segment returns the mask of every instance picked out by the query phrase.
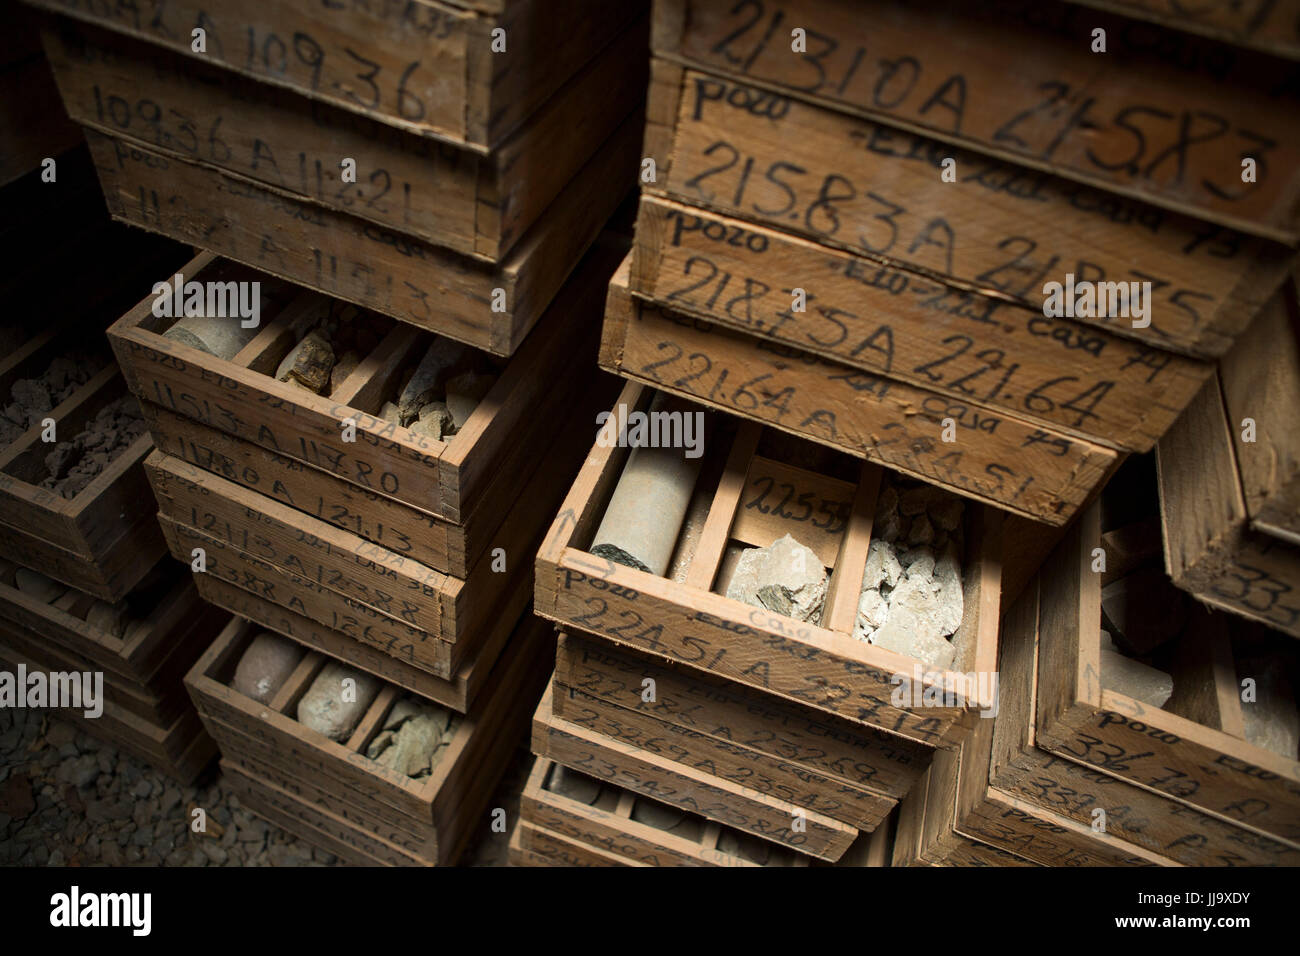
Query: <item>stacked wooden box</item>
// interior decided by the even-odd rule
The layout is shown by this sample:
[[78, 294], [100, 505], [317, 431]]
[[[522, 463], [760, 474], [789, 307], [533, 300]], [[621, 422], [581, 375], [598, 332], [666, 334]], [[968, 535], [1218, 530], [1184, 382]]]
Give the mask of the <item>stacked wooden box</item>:
[[32, 5], [66, 15], [50, 21], [45, 45], [69, 114], [84, 127], [113, 216], [503, 356], [513, 354], [621, 200], [633, 170], [643, 114], [645, 6], [586, 0], [353, 5], [284, 0], [229, 3], [218, 13], [191, 2], [169, 4], [146, 17], [112, 5], [36, 0]]
[[[654, 8], [652, 73], [637, 240], [626, 285], [611, 289], [603, 367], [849, 451], [1035, 521], [1061, 527], [1082, 507], [1126, 453], [1148, 451], [1195, 396], [1211, 369], [1278, 288], [1294, 258], [1300, 179], [1285, 157], [1300, 149], [1295, 90], [1274, 84], [1291, 63], [1066, 3], [1008, 3], [987, 10], [954, 1], [922, 8], [899, 0], [724, 4], [703, 0], [661, 0]], [[1046, 283], [1068, 285], [1067, 274], [1082, 282], [1150, 281], [1149, 327], [1131, 317], [1048, 317]], [[1107, 31], [1108, 53], [1091, 53], [1094, 28]], [[1242, 157], [1257, 156], [1256, 180], [1243, 183]]]
[[[628, 459], [630, 448], [597, 440], [538, 555], [535, 612], [562, 625], [554, 680], [534, 719], [534, 753], [629, 791], [824, 862], [839, 862], [851, 846], [863, 847], [921, 775], [936, 748], [957, 747], [979, 705], [978, 677], [994, 668], [999, 597], [1000, 515], [985, 506], [967, 507], [964, 521], [963, 620], [952, 640], [956, 653], [949, 669], [924, 673], [920, 661], [853, 636], [882, 475], [875, 465], [713, 413], [699, 476], [667, 576], [650, 574], [593, 554], [593, 538]], [[766, 547], [787, 533], [808, 544], [831, 575], [820, 624], [800, 621], [726, 597], [731, 546]], [[655, 392], [628, 382], [614, 407], [614, 415], [647, 411]]]
[[[10, 310], [0, 328], [0, 430], [0, 659], [10, 671], [22, 664], [30, 672], [103, 675], [102, 714], [93, 707], [59, 707], [55, 712], [81, 721], [87, 730], [182, 780], [193, 780], [215, 753], [185, 693], [181, 679], [226, 616], [202, 604], [192, 584], [164, 560], [165, 545], [154, 518], [143, 462], [153, 446], [146, 432], [131, 440], [113, 440], [108, 432], [132, 412], [112, 408], [128, 391], [103, 333], [111, 318], [150, 284], [150, 275], [181, 262], [181, 251], [172, 245], [110, 223], [102, 212], [88, 159], [74, 151], [57, 157], [53, 182], [31, 173], [1, 191], [14, 270], [4, 286]], [[66, 243], [53, 232], [67, 221], [77, 224], [78, 236]]]
[[[364, 861], [445, 863], [453, 861], [479, 819], [471, 801], [485, 800], [524, 728], [545, 671], [517, 665], [533, 653], [538, 626], [519, 623], [530, 597], [531, 555], [580, 458], [588, 433], [571, 422], [591, 420], [610, 392], [584, 371], [568, 372], [575, 355], [591, 358], [604, 287], [624, 246], [599, 243], [583, 261], [524, 345], [499, 367], [496, 381], [455, 434], [441, 441], [399, 424], [385, 410], [437, 337], [413, 326], [393, 322], [351, 373], [319, 395], [273, 375], [306, 332], [346, 306], [203, 252], [183, 269], [198, 282], [261, 281], [263, 326], [232, 360], [220, 358], [165, 335], [174, 319], [156, 316], [149, 297], [115, 324], [110, 334], [129, 384], [140, 401], [159, 449], [145, 462], [171, 554], [193, 567], [202, 596], [243, 618], [359, 668], [486, 727], [473, 757], [475, 787], [455, 776], [440, 801], [465, 810], [456, 820], [421, 820], [420, 844], [397, 843], [405, 852], [350, 854]], [[234, 733], [210, 714], [211, 680], [224, 682], [251, 636], [243, 624], [191, 677], [191, 690], [228, 766], [246, 790], [262, 786], [260, 808], [291, 793], [301, 806], [298, 826], [284, 819], [285, 805], [266, 815], [337, 852], [343, 819], [355, 830], [350, 841], [390, 840], [369, 816], [344, 816], [320, 794], [290, 789], [249, 751], [250, 727]], [[278, 710], [247, 699], [248, 719], [293, 724], [291, 708], [305, 687], [294, 684]], [[335, 745], [295, 723], [293, 732], [338, 757]]]
[[[1117, 511], [1104, 500], [1081, 517], [1046, 563], [1040, 575], [1005, 615], [1000, 641], [1000, 696], [996, 718], [982, 721], [958, 751], [937, 753], [922, 786], [909, 795], [900, 811], [894, 865], [1279, 866], [1300, 862], [1300, 720], [1293, 688], [1300, 686], [1300, 654], [1291, 638], [1163, 595], [1149, 575], [1160, 573], [1159, 524], [1154, 514], [1106, 528]], [[1115, 680], [1111, 629], [1122, 614], [1171, 622], [1131, 634], [1140, 651], [1144, 638], [1156, 646], [1139, 657], [1169, 674], [1172, 692], [1163, 704], [1137, 697], [1138, 687]], [[1276, 714], [1290, 735], [1261, 734], [1262, 712]], [[1134, 583], [1125, 609], [1125, 581]]]
[[1288, 281], [1219, 364], [1217, 372], [1157, 447], [1166, 566], [1175, 583], [1211, 606], [1225, 609], [1300, 638], [1300, 430], [1295, 423], [1295, 410], [1300, 407], [1300, 310], [1294, 281]]
[[[266, 815], [353, 860], [427, 864], [454, 862], [470, 833], [536, 699], [542, 671], [525, 667], [538, 625], [519, 622], [530, 597], [531, 557], [588, 441], [585, 424], [611, 396], [595, 379], [595, 350], [605, 288], [626, 243], [596, 238], [630, 188], [644, 116], [646, 5], [580, 0], [476, 0], [376, 6], [279, 0], [226, 4], [219, 12], [186, 1], [139, 16], [115, 6], [34, 0], [50, 14], [43, 37], [67, 110], [84, 128], [110, 210], [119, 219], [193, 243], [205, 251], [180, 270], [184, 281], [261, 283], [262, 327], [234, 354], [221, 358], [168, 336], [173, 322], [144, 301], [116, 325], [111, 337], [131, 388], [141, 401], [159, 450], [147, 463], [170, 551], [193, 568], [200, 594], [243, 618], [380, 677], [390, 685], [345, 747], [295, 723], [293, 709], [321, 655], [267, 707], [245, 698], [241, 717], [212, 703], [234, 699], [228, 680], [253, 634], [242, 621], [225, 634], [191, 676], [191, 692], [221, 745], [227, 770]], [[446, 774], [377, 792], [378, 807], [356, 805], [337, 785], [301, 777], [275, 756], [292, 740], [333, 781], [332, 763], [355, 765], [394, 699], [397, 687], [465, 716], [457, 758]], [[429, 350], [453, 350], [451, 340], [471, 346], [476, 369], [496, 380], [455, 434], [439, 437], [387, 409]], [[354, 369], [312, 392], [284, 380], [280, 363], [315, 330], [336, 320], [376, 330]]]
[[[695, 814], [667, 812], [608, 778], [600, 766], [591, 766], [592, 777], [540, 757], [535, 760], [524, 788], [520, 820], [510, 838], [510, 861], [517, 866], [648, 866], [797, 867], [821, 864], [811, 857], [759, 840], [742, 831]], [[839, 866], [885, 866], [888, 829], [884, 827], [858, 842], [842, 857]]]

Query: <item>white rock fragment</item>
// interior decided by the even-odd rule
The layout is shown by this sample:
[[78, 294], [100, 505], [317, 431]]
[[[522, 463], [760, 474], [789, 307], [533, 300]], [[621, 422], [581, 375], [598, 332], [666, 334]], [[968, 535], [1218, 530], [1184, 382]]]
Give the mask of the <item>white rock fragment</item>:
[[433, 340], [416, 368], [404, 386], [396, 402], [400, 414], [399, 425], [408, 426], [416, 420], [419, 409], [432, 401], [445, 390], [445, 385], [459, 367], [468, 363], [472, 358], [472, 353], [468, 346], [440, 336]]
[[305, 654], [303, 648], [294, 642], [269, 632], [261, 632], [252, 641], [241, 657], [236, 667], [232, 685], [235, 690], [261, 703], [267, 703], [290, 676]]
[[[324, 666], [298, 704], [297, 718], [303, 725], [337, 741], [346, 740], [378, 693], [381, 686], [380, 681], [372, 676], [331, 661]], [[354, 681], [354, 692], [347, 693], [343, 682], [348, 679]]]
[[870, 543], [862, 584], [864, 590], [879, 589], [882, 584], [893, 588], [902, 576], [903, 568], [898, 559], [894, 549], [889, 542], [879, 539], [873, 539]]
[[820, 560], [812, 550], [787, 534], [768, 547], [747, 549], [743, 554], [727, 590], [727, 597], [765, 608], [796, 619], [816, 623], [820, 620], [829, 578]]
[[888, 620], [870, 639], [873, 644], [916, 658], [929, 670], [942, 670], [950, 667], [956, 651], [946, 638], [952, 631], [945, 631], [944, 624], [951, 619], [951, 611], [939, 602], [938, 588], [930, 575], [913, 574], [910, 568], [909, 573], [891, 593]]

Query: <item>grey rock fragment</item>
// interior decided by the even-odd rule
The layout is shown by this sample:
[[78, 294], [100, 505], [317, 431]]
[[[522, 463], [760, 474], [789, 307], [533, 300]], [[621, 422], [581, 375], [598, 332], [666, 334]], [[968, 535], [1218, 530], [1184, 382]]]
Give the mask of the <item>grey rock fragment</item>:
[[727, 590], [727, 597], [804, 621], [820, 622], [829, 578], [820, 560], [812, 550], [787, 534], [766, 548], [750, 548], [743, 553]]
[[1168, 674], [1103, 646], [1100, 651], [1100, 682], [1104, 688], [1121, 693], [1136, 700], [1157, 708], [1163, 707], [1173, 693], [1173, 678]]

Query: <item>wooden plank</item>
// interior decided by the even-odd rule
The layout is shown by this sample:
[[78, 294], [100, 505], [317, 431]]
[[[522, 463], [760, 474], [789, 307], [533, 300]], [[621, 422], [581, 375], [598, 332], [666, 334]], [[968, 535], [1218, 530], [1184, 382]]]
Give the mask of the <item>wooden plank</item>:
[[[578, 260], [622, 199], [622, 188], [635, 161], [639, 115], [627, 118], [557, 197], [500, 266], [491, 266], [339, 212], [308, 204], [287, 193], [238, 176], [183, 161], [88, 128], [86, 134], [111, 214], [116, 218], [180, 241], [203, 247], [272, 274], [448, 336], [501, 356], [511, 355], [548, 306]], [[492, 310], [496, 289], [504, 290], [504, 311]]]
[[1035, 732], [1039, 747], [1064, 758], [1083, 763], [1262, 837], [1255, 844], [1277, 846], [1280, 840], [1300, 848], [1300, 763], [1233, 737], [1222, 730], [1140, 702], [1100, 685], [1100, 576], [1090, 571], [1092, 543], [1100, 537], [1099, 511], [1094, 507], [1054, 552], [1042, 572]]
[[[312, 4], [298, 0], [229, 0], [217, 11], [196, 0], [173, 0], [146, 10], [74, 0], [33, 0], [34, 6], [123, 33], [197, 59], [415, 133], [486, 150], [497, 145], [644, 8], [643, 4], [607, 4], [594, 0], [565, 0], [562, 14], [544, 0], [514, 0], [497, 10], [474, 12], [475, 4], [451, 4], [428, 0], [394, 6]], [[495, 28], [507, 31], [506, 49], [496, 54], [490, 49]], [[206, 50], [193, 50], [191, 30], [197, 26], [206, 30]]]
[[[668, 312], [629, 295], [621, 269], [610, 285], [601, 355], [602, 368], [732, 413], [764, 422], [1035, 520], [1057, 525], [1066, 523], [1116, 460], [1113, 450], [924, 389]], [[957, 441], [944, 443], [940, 432], [951, 418]]]
[[[589, 256], [565, 285], [534, 336], [515, 355], [460, 430], [449, 442], [436, 441], [378, 417], [383, 402], [398, 391], [401, 383], [391, 380], [392, 365], [414, 360], [423, 342], [399, 326], [344, 384], [352, 396], [322, 397], [166, 338], [154, 326], [149, 297], [110, 328], [110, 338], [134, 394], [181, 417], [250, 442], [324, 472], [365, 492], [382, 495], [466, 527], [478, 548], [514, 504], [537, 463], [555, 445], [545, 430], [526, 427], [537, 416], [560, 415], [584, 406], [581, 396], [592, 380], [587, 374], [559, 374], [589, 353], [595, 315], [617, 253], [602, 247]], [[205, 281], [230, 264], [204, 253], [185, 266], [183, 274]], [[325, 309], [329, 300], [303, 293], [288, 309]], [[356, 442], [342, 441], [347, 422], [355, 424]], [[242, 467], [235, 478], [262, 492], [261, 482], [244, 479]], [[207, 457], [196, 452], [185, 457], [209, 468]], [[290, 490], [298, 486], [293, 475], [278, 475]], [[471, 558], [463, 557], [467, 573]]]
[[[978, 675], [972, 669], [992, 660], [996, 645], [996, 604], [1001, 548], [1001, 517], [990, 510], [967, 509], [967, 555], [963, 577], [965, 618], [952, 640], [957, 654], [951, 670], [924, 674], [915, 660], [807, 622], [800, 622], [726, 597], [615, 564], [585, 551], [594, 523], [601, 517], [628, 450], [594, 445], [538, 554], [534, 612], [560, 623], [668, 659], [933, 746], [951, 746], [966, 730], [967, 708], [976, 707]], [[629, 383], [618, 402], [634, 409], [642, 400], [642, 387]], [[917, 705], [923, 687], [939, 689], [941, 704]], [[896, 693], [903, 681], [915, 694]]]
[[556, 683], [553, 689], [553, 716], [595, 733], [657, 755], [675, 765], [690, 768], [782, 799], [801, 809], [821, 814], [868, 833], [875, 829], [895, 806], [896, 800], [854, 786], [848, 785], [749, 747], [653, 718], [645, 713], [613, 704]]
[[[727, 6], [695, 0], [674, 0], [655, 6], [654, 51], [856, 115], [877, 119], [976, 150], [1285, 242], [1296, 239], [1300, 180], [1294, 172], [1300, 153], [1300, 131], [1294, 123], [1296, 92], [1285, 85], [1292, 64], [1255, 54], [1247, 55], [1199, 37], [1154, 31], [1124, 19], [1047, 0], [1030, 0], [987, 8], [946, 0], [922, 10], [901, 0], [875, 1], [867, 18], [853, 0], [817, 0], [795, 6], [786, 0]], [[808, 53], [791, 56], [790, 27], [794, 23], [806, 30]], [[1255, 184], [1242, 182], [1242, 156], [1264, 159]], [[1094, 28], [1106, 30], [1106, 53], [1092, 53]], [[962, 37], [957, 48], [944, 38]]]
[[[946, 286], [942, 282], [704, 210], [647, 196], [641, 200], [630, 290], [675, 311], [743, 332], [765, 343], [785, 345], [856, 368], [1120, 449], [1148, 451], [1188, 404], [1211, 371], [1210, 363], [1193, 360], [1096, 328]], [[790, 290], [803, 287], [808, 297], [807, 311], [793, 312]]]
[[1242, 46], [1294, 59], [1300, 58], [1300, 5], [1294, 0], [1252, 0], [1242, 3], [1192, 5], [1176, 0], [1070, 0], [1076, 3], [1146, 20]]
[[189, 565], [195, 548], [203, 548], [207, 574], [240, 588], [390, 655], [398, 660], [445, 680], [454, 672], [451, 660], [451, 645], [441, 641], [308, 579], [287, 573], [217, 539], [161, 515], [157, 518], [173, 556]]
[[[900, 737], [792, 706], [729, 681], [714, 680], [678, 667], [668, 667], [647, 656], [635, 654], [576, 633], [561, 634], [556, 657], [556, 682], [592, 696], [691, 730], [762, 751], [800, 767], [811, 769], [848, 785], [900, 799], [914, 786], [932, 756], [927, 750]], [[645, 700], [645, 678], [653, 680], [653, 700]]]
[[804, 813], [805, 832], [792, 830], [798, 808], [778, 799], [694, 770], [679, 767], [640, 749], [588, 731], [551, 714], [552, 691], [548, 688], [533, 719], [533, 745], [535, 753], [603, 780], [608, 779], [635, 793], [652, 794], [657, 800], [721, 822], [804, 853], [834, 862], [855, 838], [857, 830], [816, 813]]
[[[1300, 429], [1287, 410], [1300, 407], [1300, 344], [1298, 338], [1296, 286], [1290, 281], [1270, 301], [1220, 364], [1220, 379], [1227, 418], [1240, 475], [1241, 486], [1252, 529], [1276, 536], [1291, 545], [1300, 545]], [[1244, 437], [1248, 419], [1255, 425], [1248, 442]]]
[[[69, 111], [78, 122], [159, 150], [168, 156], [222, 168], [311, 201], [485, 261], [498, 263], [625, 117], [636, 109], [646, 89], [645, 61], [636, 55], [646, 45], [646, 21], [620, 34], [497, 150], [485, 156], [324, 105], [307, 108], [299, 96], [161, 48], [63, 19], [45, 32], [45, 43]], [[342, 157], [356, 161], [356, 181], [342, 183], [339, 168]]]
[[521, 820], [530, 827], [547, 831], [570, 842], [611, 855], [621, 865], [713, 867], [799, 866], [806, 858], [772, 845], [767, 863], [761, 864], [742, 856], [729, 854], [715, 848], [722, 826], [692, 814], [686, 814], [683, 822], [669, 831], [638, 822], [621, 811], [625, 803], [634, 804], [641, 799], [611, 785], [606, 789], [618, 792], [618, 811], [603, 809], [599, 804], [589, 805], [548, 788], [549, 775], [556, 764], [544, 758], [536, 758], [521, 797]]
[[[387, 550], [175, 458], [154, 452], [145, 463], [162, 514], [224, 541], [287, 572], [312, 580], [439, 640], [454, 643], [462, 632], [461, 599], [467, 583]], [[495, 589], [504, 583], [504, 575], [495, 575], [481, 580]]]
[[1300, 637], [1300, 551], [1276, 537], [1251, 530], [1234, 451], [1234, 429], [1230, 426], [1216, 381], [1210, 381], [1156, 448], [1166, 569], [1176, 585], [1204, 602]]

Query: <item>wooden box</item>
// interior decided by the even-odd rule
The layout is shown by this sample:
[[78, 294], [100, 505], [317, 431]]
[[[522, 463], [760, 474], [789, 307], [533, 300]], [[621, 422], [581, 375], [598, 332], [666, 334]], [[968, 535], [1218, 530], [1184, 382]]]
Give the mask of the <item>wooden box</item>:
[[[91, 719], [80, 709], [58, 709], [57, 714], [74, 720], [88, 733], [129, 753], [182, 783], [191, 784], [213, 759], [217, 749], [193, 710], [188, 708], [168, 724], [157, 725], [120, 701], [133, 695], [106, 673], [102, 714]], [[22, 649], [12, 646], [15, 632], [0, 621], [0, 665], [13, 673], [21, 663], [31, 671], [85, 671], [85, 662], [52, 654], [35, 642], [28, 641]]]
[[297, 576], [315, 582], [388, 618], [395, 633], [409, 634], [414, 645], [402, 652], [409, 660], [445, 677], [461, 663], [462, 645], [486, 630], [498, 603], [506, 597], [517, 576], [509, 573], [511, 557], [521, 568], [521, 556], [529, 553], [544, 519], [539, 515], [531, 528], [528, 515], [515, 508], [495, 540], [506, 554], [505, 569], [496, 572], [490, 555], [463, 580], [421, 564], [175, 458], [154, 451], [145, 464], [162, 516]]
[[1075, 0], [1081, 4], [1145, 20], [1241, 46], [1295, 59], [1300, 58], [1300, 42], [1295, 29], [1295, 14], [1297, 10], [1293, 2], [1252, 5], [1242, 4], [1212, 4], [1200, 7], [1192, 7], [1173, 0]]
[[[801, 787], [812, 789], [816, 780], [833, 800], [841, 787], [899, 800], [911, 790], [933, 755], [929, 748], [874, 728], [866, 728], [836, 717], [798, 707], [730, 681], [719, 680], [577, 633], [561, 633], [557, 650], [555, 684], [571, 690], [575, 696], [612, 705], [625, 725], [637, 728], [636, 715], [642, 715], [681, 731], [702, 735], [734, 748], [754, 767], [775, 761], [778, 774], [795, 776]], [[563, 702], [557, 695], [556, 708]]]
[[[1300, 294], [1294, 276], [1257, 316], [1242, 338], [1219, 363], [1219, 382], [1240, 477], [1241, 492], [1252, 530], [1273, 536], [1293, 546], [1300, 546], [1300, 433], [1291, 416], [1300, 401]], [[1177, 470], [1177, 462], [1169, 462], [1171, 470]]]
[[207, 607], [188, 578], [165, 559], [126, 600], [133, 623], [120, 635], [101, 630], [87, 621], [87, 614], [97, 599], [74, 589], [67, 592], [54, 604], [46, 604], [19, 590], [14, 583], [15, 566], [0, 560], [0, 625], [13, 649], [33, 653], [39, 658], [71, 663], [76, 670], [89, 665], [104, 672], [107, 697], [146, 720], [166, 727], [191, 707], [182, 687], [182, 677], [225, 618]]
[[1004, 617], [1001, 647], [999, 711], [995, 720], [981, 721], [958, 754], [937, 753], [930, 775], [926, 826], [937, 826], [932, 817], [961, 834], [1045, 865], [1086, 866], [1102, 865], [1179, 866], [1293, 865], [1300, 848], [1283, 840], [1253, 832], [1097, 769], [1038, 748], [1034, 723], [1037, 698], [1038, 588], [1029, 588]]
[[[610, 284], [600, 358], [602, 368], [727, 412], [764, 423], [878, 463], [1038, 522], [1064, 525], [1121, 461], [1114, 450], [999, 412], [993, 412], [934, 392], [667, 310], [628, 293], [626, 260]], [[943, 430], [951, 421], [954, 441], [943, 441]]]
[[[758, 427], [744, 422], [725, 457], [712, 450], [714, 464], [723, 464], [716, 487], [697, 482], [707, 516], [685, 580], [678, 582], [622, 566], [587, 551], [629, 453], [629, 448], [594, 445], [538, 555], [535, 612], [562, 624], [809, 706], [933, 746], [946, 745], [963, 733], [969, 707], [977, 706], [977, 674], [991, 672], [995, 663], [1002, 518], [989, 508], [968, 507], [963, 578], [965, 618], [953, 641], [958, 651], [953, 671], [922, 675], [919, 662], [851, 637], [881, 473], [864, 464], [855, 482], [832, 479], [754, 455], [761, 438]], [[821, 626], [803, 623], [728, 598], [711, 590], [729, 539], [748, 540], [763, 547], [790, 530], [806, 535], [817, 530], [823, 564], [833, 569]], [[807, 487], [807, 500], [822, 503], [823, 515], [788, 513], [761, 502], [779, 481]], [[629, 382], [617, 402], [628, 411], [648, 409], [653, 392]], [[940, 705], [916, 706], [924, 687], [947, 688]]]
[[[915, 388], [926, 395], [924, 406], [929, 411], [956, 404], [978, 415], [1017, 419], [1047, 431], [1126, 451], [1148, 451], [1193, 398], [1212, 369], [1209, 362], [1191, 359], [1094, 327], [942, 283], [936, 279], [840, 251], [770, 228], [645, 194], [640, 199], [636, 245], [627, 286], [633, 294], [678, 313], [744, 333], [766, 345], [783, 346]], [[803, 312], [792, 309], [793, 288], [805, 288], [808, 300]], [[708, 384], [707, 372], [695, 381]]]
[[[547, 849], [578, 844], [570, 853], [592, 850], [614, 858], [613, 866], [689, 866], [698, 867], [807, 866], [811, 859], [799, 853], [750, 838], [734, 830], [692, 814], [669, 831], [632, 819], [634, 805], [644, 798], [612, 785], [603, 787], [595, 804], [588, 804], [557, 791], [550, 785], [555, 763], [544, 758], [536, 758], [522, 794], [521, 819], [526, 828], [522, 846], [544, 856], [553, 856]], [[720, 851], [717, 845], [724, 828], [739, 839], [752, 855], [746, 856]]]
[[545, 626], [526, 617], [514, 634], [514, 641], [470, 715], [460, 720], [449, 748], [427, 779], [415, 780], [366, 758], [363, 753], [401, 692], [391, 684], [382, 689], [348, 741], [340, 744], [299, 724], [292, 716], [298, 701], [327, 658], [311, 652], [266, 706], [233, 690], [229, 685], [238, 657], [258, 628], [244, 621], [232, 621], [190, 671], [185, 682], [205, 723], [221, 747], [224, 760], [268, 795], [279, 796], [278, 807], [286, 816], [291, 812], [328, 833], [330, 823], [362, 835], [387, 852], [384, 863], [443, 865], [454, 862], [477, 826], [487, 826], [485, 804], [525, 725], [548, 644]]
[[952, 829], [950, 818], [940, 815], [926, 817], [930, 804], [929, 791], [932, 769], [923, 776], [912, 795], [900, 805], [896, 835], [892, 850], [891, 865], [895, 867], [921, 867], [942, 866], [965, 867], [1024, 867], [1037, 865], [1016, 855], [965, 836]]
[[236, 174], [167, 155], [139, 143], [86, 128], [86, 135], [110, 212], [116, 219], [231, 258], [263, 271], [394, 317], [404, 323], [435, 331], [500, 356], [512, 355], [552, 302], [567, 277], [621, 201], [635, 167], [640, 116], [630, 116], [583, 166], [500, 264], [489, 264], [311, 202]]
[[840, 858], [858, 836], [860, 830], [819, 813], [806, 811], [785, 800], [723, 779], [711, 773], [674, 762], [651, 749], [615, 739], [557, 715], [551, 703], [555, 688], [549, 686], [534, 716], [532, 744], [534, 753], [601, 780], [611, 782], [622, 788], [733, 827], [785, 847], [832, 862]]
[[[152, 45], [63, 19], [45, 33], [45, 42], [70, 113], [79, 123], [151, 148], [174, 160], [191, 159], [249, 177], [262, 185], [486, 262], [498, 264], [625, 118], [638, 111], [646, 89], [646, 21], [643, 17], [603, 49], [506, 141], [487, 155], [398, 129], [343, 109], [307, 102], [297, 95]], [[355, 181], [343, 183], [339, 164], [345, 156], [356, 163]]]
[[[223, 545], [195, 535], [183, 526], [171, 524], [166, 535], [187, 555], [191, 546], [208, 547], [208, 572], [194, 575], [195, 584], [204, 600], [260, 625], [463, 714], [489, 679], [491, 670], [528, 602], [527, 588], [512, 589], [510, 600], [502, 603], [491, 629], [473, 648], [453, 676], [443, 679], [392, 654], [388, 638], [375, 626], [358, 619], [360, 612], [343, 603], [343, 599], [324, 589], [314, 590], [311, 584]], [[322, 608], [337, 628], [293, 609], [301, 606], [316, 615]]]
[[[38, 423], [0, 453], [0, 556], [37, 569], [67, 584], [113, 603], [126, 595], [156, 562], [164, 549], [152, 518], [146, 480], [141, 464], [153, 445], [145, 433], [119, 454], [72, 499], [39, 486], [49, 474], [44, 458], [55, 446], [42, 441], [42, 429]], [[103, 407], [127, 392], [118, 369], [110, 364], [47, 414], [56, 424], [58, 441], [68, 441], [84, 428]], [[48, 348], [35, 349], [0, 372], [0, 391], [7, 395], [13, 380], [39, 373], [56, 353]]]
[[[723, 5], [705, 0], [670, 0], [655, 5], [653, 51], [688, 67], [720, 72], [757, 88], [754, 93], [717, 100], [732, 107], [733, 122], [709, 120], [714, 139], [746, 144], [739, 127], [760, 119], [786, 164], [771, 168], [760, 152], [752, 177], [797, 182], [799, 191], [841, 210], [855, 200], [883, 218], [921, 226], [933, 205], [920, 196], [886, 192], [874, 206], [871, 192], [884, 177], [863, 168], [862, 148], [877, 144], [832, 137], [832, 129], [794, 128], [795, 110], [818, 109], [844, 122], [868, 118], [938, 139], [930, 150], [896, 153], [941, 190], [940, 159], [958, 155], [958, 183], [968, 183], [970, 161], [947, 143], [1029, 166], [1010, 182], [995, 180], [990, 189], [1036, 195], [1037, 169], [1281, 241], [1294, 242], [1300, 232], [1297, 103], [1288, 61], [1259, 53], [1245, 54], [1210, 40], [1148, 26], [1055, 0], [1029, 0], [992, 7], [945, 0], [923, 9], [899, 0], [875, 2], [868, 18], [853, 0]], [[939, 244], [969, 225], [949, 216], [936, 238], [933, 224], [919, 235]], [[791, 25], [805, 28], [807, 52], [791, 56]], [[822, 207], [811, 211], [814, 228], [830, 232], [837, 223]], [[1244, 182], [1242, 158], [1259, 157], [1255, 181]], [[731, 157], [718, 149], [707, 166], [720, 166]], [[1109, 46], [1098, 52], [1093, 31], [1100, 28]], [[1043, 224], [1061, 221], [1040, 205]]]
[[[566, 0], [560, 5], [542, 0], [477, 0], [391, 4], [321, 4], [298, 0], [229, 0], [217, 10], [196, 0], [170, 0], [143, 8], [75, 0], [30, 0], [33, 6], [110, 29], [185, 55], [422, 135], [486, 151], [497, 146], [541, 106], [628, 23], [646, 11], [644, 2], [610, 4], [599, 0]], [[204, 51], [194, 51], [191, 31], [198, 26], [206, 30]], [[504, 49], [493, 51], [494, 31], [505, 30]]]
[[[528, 426], [571, 407], [590, 379], [561, 373], [585, 353], [584, 320], [597, 313], [614, 252], [597, 249], [565, 288], [537, 333], [510, 362], [461, 430], [447, 442], [435, 441], [377, 417], [384, 401], [401, 386], [400, 374], [418, 361], [431, 337], [415, 328], [398, 325], [330, 396], [321, 396], [276, 380], [271, 373], [293, 341], [338, 304], [304, 291], [263, 319], [264, 329], [230, 362], [163, 337], [171, 322], [152, 315], [151, 297], [114, 324], [109, 335], [134, 394], [170, 414], [151, 413], [163, 449], [212, 470], [220, 470], [254, 490], [278, 495], [388, 547], [411, 552], [413, 559], [458, 576], [466, 576], [552, 441], [546, 429]], [[264, 280], [260, 275], [204, 253], [183, 268], [187, 281]], [[261, 447], [275, 457], [223, 440], [222, 433]], [[355, 423], [355, 443], [341, 440], [348, 422]], [[375, 502], [374, 495], [390, 499], [406, 509]], [[191, 440], [188, 421], [205, 427]]]
[[1038, 747], [1093, 767], [1267, 838], [1300, 844], [1300, 760], [1263, 749], [1245, 740], [1240, 689], [1224, 618], [1203, 613], [1191, 617], [1173, 660], [1173, 697], [1159, 709], [1100, 685], [1101, 576], [1092, 570], [1101, 533], [1099, 508], [1088, 510], [1044, 566], [1041, 576], [1035, 730]]
[[1300, 438], [1291, 416], [1300, 398], [1300, 348], [1297, 344], [1296, 286], [1290, 282], [1260, 314], [1236, 347], [1221, 360], [1218, 372], [1156, 448], [1166, 566], [1175, 583], [1201, 601], [1300, 637]]
[[796, 813], [814, 814], [846, 825], [861, 833], [870, 833], [879, 827], [897, 803], [894, 798], [849, 785], [739, 744], [656, 719], [645, 714], [622, 708], [555, 682], [552, 716], [600, 737], [655, 755], [672, 771], [691, 770], [704, 774], [720, 785], [731, 785], [784, 802]]

